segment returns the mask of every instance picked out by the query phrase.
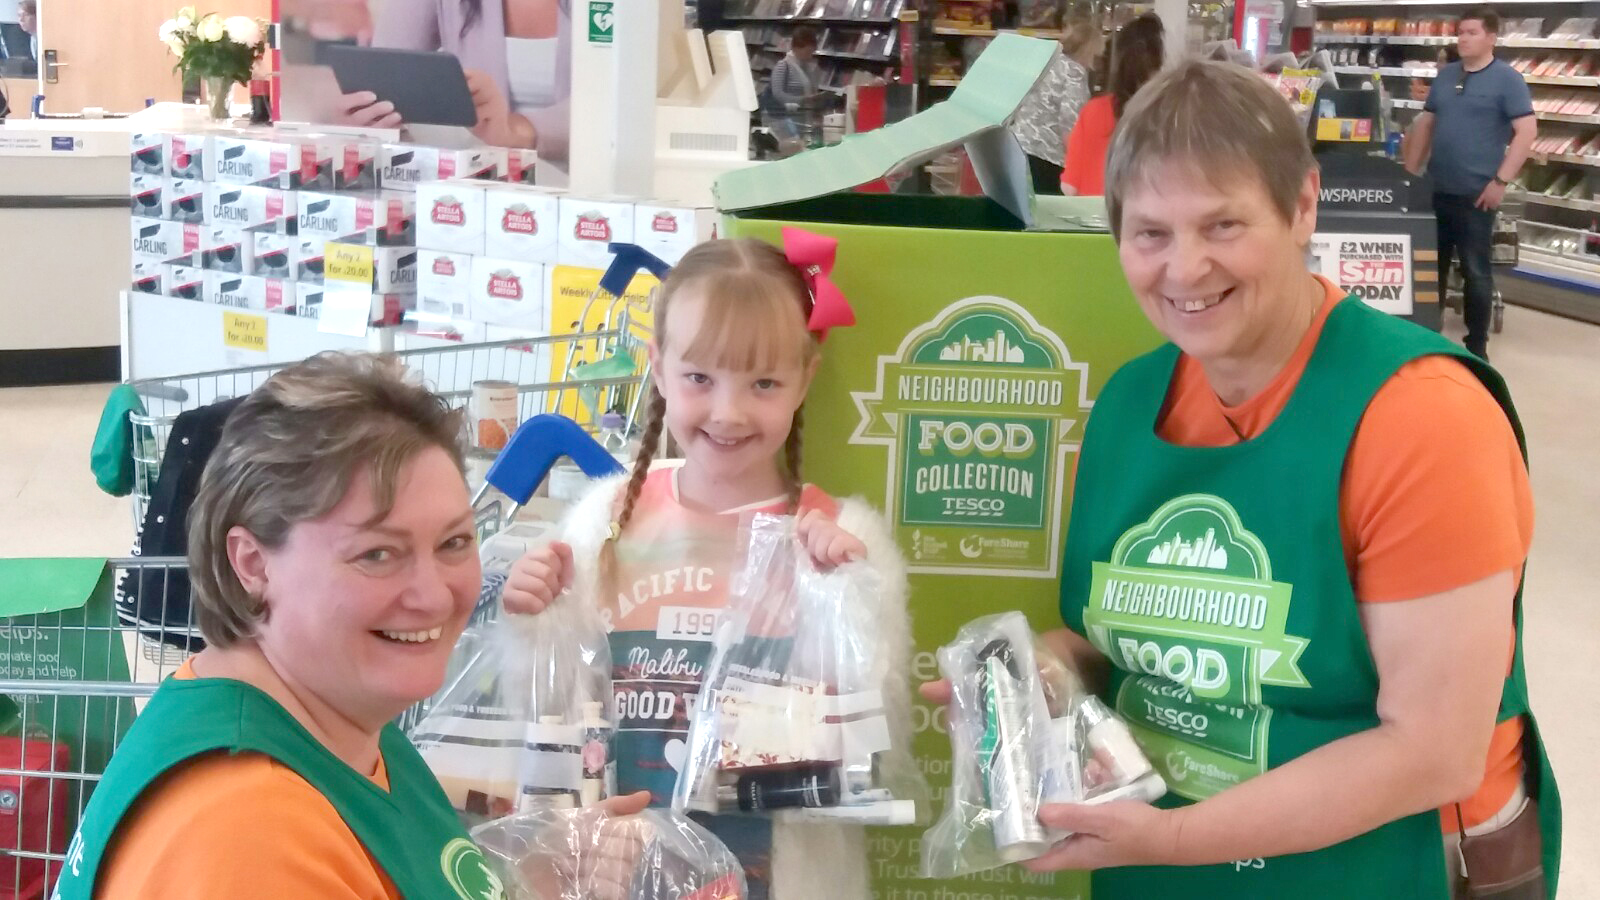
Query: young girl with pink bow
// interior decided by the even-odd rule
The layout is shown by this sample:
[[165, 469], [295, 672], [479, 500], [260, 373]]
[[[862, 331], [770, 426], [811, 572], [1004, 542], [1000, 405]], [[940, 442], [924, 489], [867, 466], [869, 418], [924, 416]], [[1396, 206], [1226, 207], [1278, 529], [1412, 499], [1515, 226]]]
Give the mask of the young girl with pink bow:
[[[800, 478], [802, 408], [828, 327], [853, 325], [851, 308], [829, 279], [836, 242], [798, 229], [783, 229], [784, 250], [753, 239], [711, 241], [691, 250], [666, 279], [655, 308], [656, 338], [650, 349], [653, 377], [640, 449], [630, 473], [597, 484], [562, 523], [559, 540], [528, 554], [514, 566], [503, 597], [513, 613], [540, 613], [569, 585], [577, 602], [595, 602], [610, 631], [618, 720], [612, 745], [619, 792], [648, 791], [653, 805], [667, 805], [686, 751], [690, 712], [710, 655], [716, 615], [728, 602], [742, 516], [760, 511], [795, 515], [798, 537], [819, 567], [863, 559], [878, 569], [885, 591], [880, 632], [892, 662], [882, 692], [896, 744], [909, 745], [909, 635], [904, 564], [884, 519], [860, 500], [837, 500]], [[864, 834], [858, 825], [772, 823], [758, 818], [713, 816], [707, 824], [744, 863], [752, 900], [855, 900], [870, 897]], [[682, 459], [654, 462], [663, 428], [673, 437]]]

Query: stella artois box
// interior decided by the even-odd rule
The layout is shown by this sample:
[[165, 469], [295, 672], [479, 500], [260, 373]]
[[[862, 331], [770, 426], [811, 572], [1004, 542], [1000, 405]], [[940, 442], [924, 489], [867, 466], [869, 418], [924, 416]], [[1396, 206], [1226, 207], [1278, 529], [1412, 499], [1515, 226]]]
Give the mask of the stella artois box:
[[546, 289], [546, 270], [544, 264], [489, 257], [476, 257], [473, 261], [470, 302], [471, 317], [474, 321], [536, 330], [541, 334], [548, 332], [550, 315]]
[[258, 232], [253, 235], [249, 272], [258, 276], [293, 280], [297, 278], [297, 254], [301, 241], [295, 236]]
[[296, 229], [297, 192], [265, 187], [215, 183], [208, 183], [205, 190], [206, 224], [217, 227], [224, 226], [283, 234], [294, 234]]
[[418, 184], [416, 194], [417, 246], [425, 249], [483, 255], [485, 251], [486, 182], [459, 179]]
[[201, 264], [204, 269], [239, 274], [256, 274], [253, 269], [254, 247], [254, 233], [228, 226], [205, 226], [202, 232], [201, 243]]
[[298, 235], [302, 240], [313, 239], [354, 242], [382, 246], [415, 246], [415, 197], [409, 193], [386, 191], [370, 191], [362, 193], [331, 193], [301, 192], [299, 196]]
[[694, 245], [713, 239], [715, 235], [715, 212], [712, 208], [652, 202], [638, 204], [635, 215], [634, 242], [671, 265], [676, 265]]
[[293, 282], [225, 272], [207, 271], [204, 276], [205, 302], [223, 306], [260, 311], [286, 312], [294, 307], [296, 300], [296, 286]]
[[137, 261], [199, 265], [203, 226], [160, 219], [135, 216], [131, 218], [132, 258]]
[[427, 316], [463, 320], [471, 318], [471, 301], [474, 257], [464, 254], [430, 250], [419, 250], [417, 262], [417, 311]]
[[165, 283], [167, 296], [178, 299], [185, 299], [200, 302], [206, 299], [205, 293], [207, 272], [200, 268], [187, 265], [169, 265], [164, 266], [166, 270]]
[[489, 257], [509, 258], [542, 263], [557, 262], [559, 223], [559, 200], [562, 192], [545, 190], [519, 185], [492, 186], [486, 191], [485, 252]]
[[589, 198], [566, 195], [560, 198], [560, 229], [557, 253], [559, 264], [605, 270], [613, 259], [608, 246], [611, 242], [633, 243], [635, 206], [633, 201], [622, 198]]
[[505, 148], [481, 147], [462, 149], [448, 149], [407, 144], [385, 143], [379, 151], [379, 184], [386, 190], [417, 192], [419, 184], [454, 179], [500, 180], [504, 174], [508, 152]]

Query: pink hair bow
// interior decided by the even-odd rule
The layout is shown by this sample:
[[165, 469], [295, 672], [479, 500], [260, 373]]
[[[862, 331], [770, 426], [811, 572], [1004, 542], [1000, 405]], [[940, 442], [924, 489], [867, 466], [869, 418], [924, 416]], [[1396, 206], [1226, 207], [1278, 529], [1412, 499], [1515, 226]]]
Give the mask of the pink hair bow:
[[795, 228], [785, 226], [781, 231], [785, 256], [802, 274], [810, 291], [812, 303], [807, 325], [808, 330], [818, 335], [819, 341], [825, 339], [829, 330], [835, 327], [847, 327], [855, 324], [855, 315], [847, 299], [830, 278], [835, 259], [838, 240]]

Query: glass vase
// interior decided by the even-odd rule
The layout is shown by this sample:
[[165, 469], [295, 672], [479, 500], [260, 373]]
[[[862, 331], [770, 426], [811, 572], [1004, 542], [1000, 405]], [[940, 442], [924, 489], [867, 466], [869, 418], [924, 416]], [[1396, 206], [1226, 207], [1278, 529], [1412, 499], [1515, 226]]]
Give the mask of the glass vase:
[[215, 121], [222, 121], [230, 119], [230, 105], [233, 81], [225, 77], [216, 76], [204, 78], [210, 116]]

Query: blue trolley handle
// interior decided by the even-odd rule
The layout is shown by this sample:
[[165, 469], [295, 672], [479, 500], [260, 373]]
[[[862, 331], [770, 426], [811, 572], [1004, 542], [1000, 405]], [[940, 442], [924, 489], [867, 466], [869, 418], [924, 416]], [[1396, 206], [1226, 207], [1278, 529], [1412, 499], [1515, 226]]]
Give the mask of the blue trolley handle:
[[534, 416], [523, 422], [490, 467], [485, 483], [474, 499], [475, 508], [492, 486], [503, 493], [515, 504], [506, 519], [515, 514], [516, 509], [526, 504], [560, 458], [570, 457], [588, 477], [597, 478], [623, 472], [624, 468], [606, 449], [571, 418], [549, 413]]
[[615, 257], [599, 282], [600, 288], [615, 297], [623, 298], [629, 285], [640, 270], [647, 271], [658, 279], [665, 279], [672, 268], [663, 260], [636, 244], [614, 242], [609, 244], [609, 249]]

